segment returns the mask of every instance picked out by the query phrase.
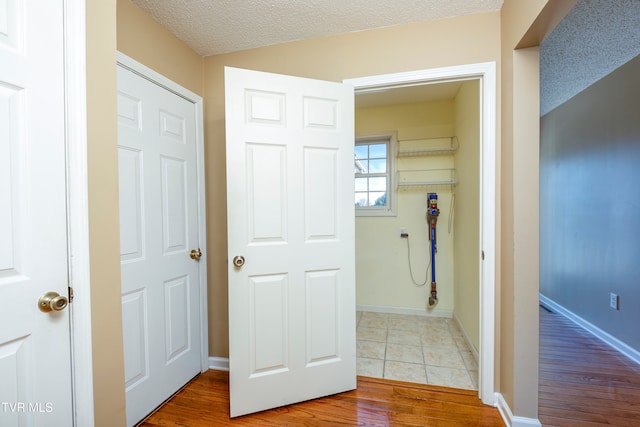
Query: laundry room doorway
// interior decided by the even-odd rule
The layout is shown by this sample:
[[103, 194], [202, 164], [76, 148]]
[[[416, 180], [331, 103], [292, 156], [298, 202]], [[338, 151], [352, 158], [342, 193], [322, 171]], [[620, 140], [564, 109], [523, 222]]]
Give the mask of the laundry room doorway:
[[[414, 374], [417, 382], [476, 389], [485, 403], [493, 403], [494, 282], [495, 156], [495, 64], [488, 63], [345, 80], [355, 86], [356, 176], [356, 258], [359, 374], [408, 381]], [[430, 253], [430, 233], [426, 215], [428, 194], [436, 195], [438, 203], [436, 269], [436, 301], [431, 305], [433, 271]], [[381, 152], [385, 153], [387, 188], [381, 187], [380, 166]]]

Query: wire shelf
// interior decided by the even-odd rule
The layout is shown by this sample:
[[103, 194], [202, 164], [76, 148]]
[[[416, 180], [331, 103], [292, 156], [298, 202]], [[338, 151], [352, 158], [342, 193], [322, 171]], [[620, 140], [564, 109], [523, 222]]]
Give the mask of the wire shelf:
[[458, 139], [454, 136], [449, 137], [428, 138], [420, 139], [410, 139], [398, 141], [397, 156], [402, 157], [433, 156], [434, 155], [452, 155], [458, 148]]
[[397, 181], [396, 181], [398, 190], [422, 190], [428, 188], [440, 187], [441, 188], [450, 188], [457, 184], [457, 175], [455, 169], [427, 169], [423, 170], [403, 170], [397, 171]]

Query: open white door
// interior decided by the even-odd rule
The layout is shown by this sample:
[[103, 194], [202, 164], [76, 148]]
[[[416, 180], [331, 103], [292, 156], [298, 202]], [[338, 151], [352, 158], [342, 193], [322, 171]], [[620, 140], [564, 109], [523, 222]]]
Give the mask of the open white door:
[[196, 127], [196, 109], [193, 103], [120, 65], [117, 69], [118, 87], [118, 145], [123, 334], [127, 415], [127, 425], [134, 425], [201, 371], [201, 334], [199, 261], [190, 255], [191, 250], [198, 251], [199, 239]]
[[[62, 299], [68, 297], [67, 250], [65, 112], [63, 21], [63, 2], [0, 0], [0, 299], [3, 303], [0, 309], [0, 426], [73, 426], [69, 310]], [[54, 308], [47, 312], [39, 311], [39, 297], [48, 292], [56, 292], [61, 298], [50, 300]]]
[[356, 388], [355, 291], [355, 244], [353, 191], [354, 96], [352, 87], [348, 85], [225, 67], [229, 293], [230, 395], [232, 417], [345, 391]]

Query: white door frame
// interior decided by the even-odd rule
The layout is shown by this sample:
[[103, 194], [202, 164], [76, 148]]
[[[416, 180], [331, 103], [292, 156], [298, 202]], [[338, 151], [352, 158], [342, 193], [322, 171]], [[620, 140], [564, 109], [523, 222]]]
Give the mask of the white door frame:
[[85, 2], [67, 0], [63, 2], [64, 13], [65, 121], [65, 128], [67, 168], [66, 194], [67, 198], [67, 223], [69, 286], [73, 287], [75, 300], [69, 305], [71, 324], [71, 361], [73, 418], [75, 426], [94, 427], [94, 407], [91, 299], [88, 211], [87, 139], [86, 100], [86, 13]]
[[198, 219], [198, 237], [202, 254], [198, 264], [199, 271], [200, 299], [201, 345], [201, 372], [208, 370], [208, 337], [207, 272], [206, 223], [205, 183], [203, 117], [203, 98], [181, 86], [162, 75], [120, 52], [116, 52], [117, 64], [194, 104], [196, 111], [195, 123], [196, 129], [197, 183], [198, 205], [197, 211]]
[[[496, 62], [481, 63], [422, 70], [349, 79], [342, 81], [355, 87], [355, 94], [373, 92], [396, 87], [423, 85], [454, 81], [479, 80], [481, 125], [480, 138], [480, 175], [481, 179], [480, 192], [480, 245], [479, 249], [480, 293], [480, 336], [479, 351], [480, 363], [478, 391], [479, 396], [486, 405], [496, 406], [496, 400], [494, 382], [495, 358], [495, 324], [496, 320], [495, 281], [496, 255], [495, 244], [496, 236], [496, 211], [497, 207], [496, 194], [496, 153], [497, 147], [496, 134]], [[485, 253], [482, 261], [480, 253]]]

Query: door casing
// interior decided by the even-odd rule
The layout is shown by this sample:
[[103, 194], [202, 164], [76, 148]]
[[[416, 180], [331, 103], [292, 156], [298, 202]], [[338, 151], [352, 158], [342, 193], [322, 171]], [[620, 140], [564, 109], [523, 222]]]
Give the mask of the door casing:
[[94, 427], [94, 403], [91, 299], [88, 214], [87, 131], [86, 101], [87, 97], [86, 74], [86, 3], [79, 1], [63, 1], [65, 23], [64, 28], [65, 105], [67, 176], [66, 194], [67, 198], [67, 215], [68, 263], [70, 283], [76, 298], [70, 306], [72, 346], [71, 351], [72, 395], [74, 426]]
[[496, 397], [494, 380], [495, 366], [496, 302], [495, 298], [496, 292], [495, 273], [497, 260], [495, 243], [496, 239], [496, 212], [497, 208], [496, 193], [497, 156], [496, 89], [496, 62], [487, 62], [464, 65], [347, 79], [342, 82], [353, 85], [356, 95], [401, 87], [424, 85], [455, 81], [478, 80], [480, 88], [480, 121], [481, 125], [480, 136], [480, 230], [478, 254], [480, 277], [480, 319], [479, 371], [478, 394], [484, 404], [496, 406]]

